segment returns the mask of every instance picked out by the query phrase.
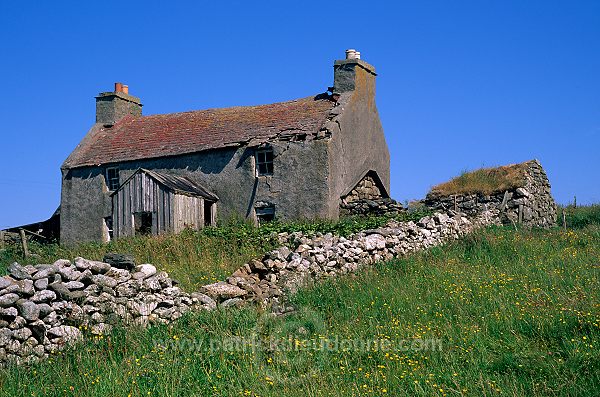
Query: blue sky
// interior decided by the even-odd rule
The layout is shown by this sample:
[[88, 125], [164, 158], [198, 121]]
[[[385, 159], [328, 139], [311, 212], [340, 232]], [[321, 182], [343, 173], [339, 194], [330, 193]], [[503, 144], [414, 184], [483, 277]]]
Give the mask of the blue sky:
[[571, 202], [576, 194], [578, 203], [600, 202], [600, 1], [455, 1], [233, 2], [163, 1], [41, 2], [1, 2], [0, 9], [0, 72], [2, 88], [0, 98], [2, 172], [0, 176], [0, 229], [49, 218], [60, 202], [60, 165], [94, 122], [96, 94], [111, 90], [116, 80], [129, 85], [131, 94], [141, 97], [146, 114], [275, 102], [318, 94], [332, 84], [333, 60], [343, 58], [345, 48], [355, 48], [378, 70], [377, 103], [391, 153], [392, 195], [401, 201], [423, 197], [431, 186], [469, 169], [539, 159], [548, 172], [555, 198], [561, 203]]

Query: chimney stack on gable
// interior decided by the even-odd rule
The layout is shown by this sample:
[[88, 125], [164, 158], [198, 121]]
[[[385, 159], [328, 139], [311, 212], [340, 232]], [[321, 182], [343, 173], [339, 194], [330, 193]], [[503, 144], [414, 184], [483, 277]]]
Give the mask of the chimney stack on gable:
[[142, 116], [142, 106], [140, 98], [130, 95], [129, 94], [128, 86], [117, 81], [113, 92], [108, 92], [100, 93], [96, 98], [96, 122], [108, 126], [112, 126], [122, 118], [127, 115], [138, 116]]
[[342, 60], [336, 60], [334, 64], [334, 81], [333, 94], [341, 94], [347, 92], [358, 91], [375, 96], [375, 79], [376, 75], [374, 67], [366, 62], [360, 59], [361, 53], [352, 48], [346, 51], [346, 59]]

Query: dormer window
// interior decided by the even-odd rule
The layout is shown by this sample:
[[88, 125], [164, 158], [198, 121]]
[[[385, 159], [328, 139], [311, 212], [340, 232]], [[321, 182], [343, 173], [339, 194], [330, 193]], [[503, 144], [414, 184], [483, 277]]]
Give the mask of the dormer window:
[[267, 175], [273, 175], [273, 162], [274, 156], [272, 148], [267, 148], [265, 149], [260, 149], [256, 151], [256, 168], [258, 176]]
[[105, 176], [105, 181], [109, 191], [114, 191], [118, 189], [120, 185], [119, 176], [119, 168], [117, 167], [111, 167], [106, 169]]

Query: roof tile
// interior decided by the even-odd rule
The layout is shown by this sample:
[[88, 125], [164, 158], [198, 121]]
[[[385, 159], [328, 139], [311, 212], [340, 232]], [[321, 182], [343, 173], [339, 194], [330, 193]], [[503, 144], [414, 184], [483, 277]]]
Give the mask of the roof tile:
[[331, 100], [317, 97], [309, 97], [291, 101], [258, 106], [236, 107], [135, 117], [127, 116], [120, 120], [111, 128], [95, 125], [65, 162], [63, 168], [71, 168], [177, 155], [246, 144], [254, 139], [275, 139], [279, 135], [316, 134], [324, 124], [334, 104]]

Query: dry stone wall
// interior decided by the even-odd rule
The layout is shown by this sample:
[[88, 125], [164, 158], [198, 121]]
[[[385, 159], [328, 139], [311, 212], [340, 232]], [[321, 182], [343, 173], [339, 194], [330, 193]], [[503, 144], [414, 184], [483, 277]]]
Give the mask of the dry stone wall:
[[272, 307], [275, 312], [284, 312], [291, 309], [285, 305], [285, 297], [295, 292], [300, 286], [321, 278], [356, 272], [365, 266], [438, 245], [465, 235], [482, 226], [499, 223], [496, 212], [487, 210], [470, 220], [462, 214], [451, 212], [439, 213], [423, 218], [418, 222], [401, 222], [391, 221], [383, 228], [364, 231], [346, 238], [330, 234], [309, 236], [299, 233], [285, 233], [278, 236], [283, 246], [265, 255], [261, 260], [254, 260], [239, 268], [226, 281], [204, 286], [200, 291], [226, 306], [240, 305], [249, 300]]
[[86, 327], [93, 334], [102, 334], [110, 331], [111, 327], [118, 324], [146, 325], [152, 323], [169, 323], [191, 309], [212, 309], [216, 307], [215, 302], [203, 294], [187, 294], [178, 287], [176, 281], [168, 277], [167, 273], [158, 271], [153, 265], [147, 264], [136, 266], [130, 258], [120, 255], [106, 256], [104, 263], [77, 258], [73, 261], [61, 260], [48, 264], [22, 266], [16, 263], [9, 267], [9, 275], [0, 278], [0, 365], [8, 362], [25, 363], [45, 358], [82, 338], [81, 328]]
[[396, 214], [404, 210], [401, 204], [390, 198], [383, 197], [382, 193], [376, 181], [371, 176], [366, 175], [349, 194], [341, 198], [340, 203], [340, 215], [381, 215]]
[[429, 193], [423, 202], [428, 207], [438, 211], [456, 210], [464, 213], [472, 217], [484, 211], [498, 209], [500, 219], [503, 224], [521, 224], [527, 226], [549, 227], [556, 224], [557, 214], [557, 206], [551, 194], [551, 187], [545, 171], [536, 159], [523, 164], [526, 170], [522, 186], [488, 195], [478, 194], [441, 196]]
[[328, 234], [305, 235], [301, 233], [279, 234], [281, 247], [239, 268], [227, 280], [202, 287], [201, 291], [189, 294], [181, 290], [173, 279], [150, 264], [136, 265], [131, 258], [121, 255], [109, 255], [101, 262], [77, 258], [73, 261], [60, 260], [52, 264], [22, 266], [16, 263], [10, 266], [8, 276], [0, 277], [0, 365], [10, 362], [26, 363], [42, 359], [82, 339], [82, 327], [94, 334], [102, 334], [110, 331], [111, 327], [118, 324], [143, 326], [155, 323], [168, 323], [177, 319], [189, 310], [212, 310], [243, 305], [251, 301], [270, 308], [276, 313], [283, 313], [293, 310], [286, 302], [286, 298], [300, 287], [321, 278], [356, 272], [365, 266], [428, 248], [465, 235], [480, 227], [498, 222], [497, 211], [485, 211], [470, 219], [460, 213], [450, 211], [422, 218], [419, 222], [390, 222], [383, 228], [364, 231], [346, 238]]

